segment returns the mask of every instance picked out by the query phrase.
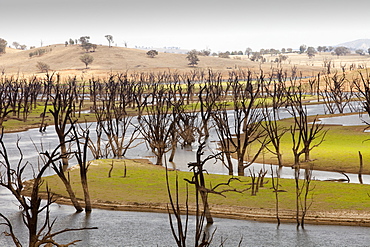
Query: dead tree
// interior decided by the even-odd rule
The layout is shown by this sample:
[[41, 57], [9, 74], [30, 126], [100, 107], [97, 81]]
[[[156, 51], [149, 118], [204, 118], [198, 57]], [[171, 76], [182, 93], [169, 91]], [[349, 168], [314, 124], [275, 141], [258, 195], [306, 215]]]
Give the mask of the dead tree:
[[363, 157], [360, 151], [358, 152], [359, 154], [359, 168], [358, 177], [360, 184], [363, 184], [362, 174], [363, 170]]
[[290, 107], [289, 112], [292, 116], [295, 123], [290, 127], [290, 131], [292, 139], [292, 149], [294, 157], [294, 166], [299, 166], [300, 160], [301, 155], [304, 155], [304, 161], [306, 162], [310, 161], [310, 154], [311, 150], [317, 147], [324, 141], [326, 134], [328, 130], [324, 130], [324, 125], [318, 121], [318, 116], [314, 117], [314, 119], [310, 121], [307, 112], [307, 108], [303, 104], [302, 100], [303, 94], [299, 87], [298, 90], [287, 93]]
[[71, 94], [71, 87], [64, 87], [57, 85], [54, 89], [55, 95], [51, 97], [52, 101], [52, 108], [50, 111], [53, 117], [54, 121], [54, 126], [58, 137], [61, 156], [62, 162], [52, 164], [52, 167], [64, 184], [72, 202], [77, 211], [81, 211], [83, 210], [77, 199], [69, 181], [65, 173], [68, 167], [69, 163], [69, 158], [70, 152], [68, 152], [67, 143], [69, 143], [68, 136], [72, 129], [68, 124], [72, 124], [76, 123], [72, 120], [74, 102], [74, 98]]
[[265, 182], [264, 181], [265, 175], [266, 177], [267, 171], [263, 169], [262, 169], [256, 174], [254, 170], [249, 169], [250, 179], [251, 177], [251, 184], [250, 182], [251, 188], [250, 186], [251, 192], [251, 196], [256, 196], [258, 192], [260, 187], [264, 187]]
[[80, 175], [81, 183], [83, 190], [85, 202], [85, 211], [87, 212], [91, 212], [92, 208], [90, 196], [88, 187], [88, 183], [87, 174], [90, 163], [90, 162], [87, 161], [88, 151], [89, 129], [83, 133], [82, 139], [83, 137], [82, 144], [81, 142], [77, 132], [76, 128], [73, 124], [72, 126], [74, 138], [76, 142], [77, 151], [74, 152], [76, 158], [80, 169]]
[[[109, 79], [103, 82], [97, 81], [90, 81], [90, 87], [95, 91], [90, 93], [100, 102], [98, 103], [94, 103], [93, 109], [97, 121], [96, 128], [97, 138], [96, 142], [89, 141], [89, 147], [95, 158], [110, 157], [120, 158], [124, 156], [139, 134], [137, 127], [131, 124], [133, 117], [128, 115], [127, 109], [132, 101], [133, 103], [133, 88], [131, 84], [127, 79], [127, 75], [118, 74], [116, 75], [110, 75]], [[129, 127], [133, 127], [134, 131], [128, 135]]]
[[156, 165], [163, 165], [163, 158], [165, 153], [171, 150], [171, 138], [172, 128], [174, 128], [174, 123], [172, 117], [170, 113], [170, 101], [167, 96], [165, 89], [160, 87], [151, 93], [152, 102], [150, 104], [146, 99], [145, 112], [147, 113], [139, 118], [140, 132], [149, 146], [151, 150], [155, 155], [157, 159]]
[[13, 110], [12, 108], [11, 110], [11, 98], [10, 100], [11, 95], [7, 86], [0, 84], [0, 127], [2, 127], [5, 119]]
[[[285, 88], [287, 83], [288, 77], [287, 73], [282, 71], [282, 69], [279, 69], [276, 74], [277, 79], [273, 79], [271, 76], [269, 80], [260, 80], [261, 82], [261, 95], [263, 95], [268, 99], [269, 105], [270, 106], [275, 110], [277, 110], [286, 103]], [[263, 77], [262, 70], [261, 72], [261, 73]], [[262, 79], [261, 77], [260, 75], [260, 79]]]
[[52, 108], [49, 110], [53, 117], [53, 121], [55, 129], [56, 134], [57, 134], [60, 145], [61, 153], [63, 155], [62, 160], [63, 165], [63, 169], [66, 170], [69, 164], [68, 159], [68, 149], [66, 145], [66, 141], [68, 134], [68, 125], [72, 120], [73, 111], [74, 105], [74, 99], [72, 95], [71, 89], [72, 88], [60, 85], [56, 85], [54, 89], [54, 93], [55, 95], [51, 97], [52, 103]]
[[359, 78], [357, 78], [352, 81], [358, 93], [357, 96], [360, 101], [362, 101], [363, 107], [364, 109], [370, 117], [370, 77], [368, 73], [364, 75], [362, 72], [359, 72]]
[[[185, 209], [181, 210], [179, 201], [178, 188], [178, 177], [176, 174], [175, 194], [175, 198], [173, 198], [169, 182], [168, 169], [166, 169], [166, 181], [168, 196], [169, 196], [170, 206], [167, 205], [167, 209], [170, 223], [171, 230], [173, 237], [174, 237], [178, 247], [185, 247], [186, 245], [187, 234], [189, 214], [188, 195], [188, 186], [186, 192]], [[185, 214], [184, 224], [181, 216]], [[175, 223], [173, 219], [172, 215], [174, 215]]]
[[251, 196], [256, 196], [256, 192], [257, 194], [256, 189], [257, 191], [256, 187], [258, 187], [258, 185], [256, 181], [256, 175], [254, 171], [253, 172], [249, 169], [251, 181]]
[[[229, 175], [234, 175], [234, 169], [233, 165], [232, 154], [236, 152], [235, 147], [236, 149], [236, 144], [234, 144], [234, 140], [232, 139], [234, 136], [232, 126], [230, 126], [232, 123], [231, 117], [229, 117], [226, 109], [220, 109], [220, 106], [218, 106], [218, 110], [213, 113], [213, 117], [220, 147], [220, 150], [222, 150], [222, 156], [220, 156], [220, 159], [224, 165], [228, 170]], [[234, 120], [237, 121], [237, 120], [234, 115]]]
[[322, 97], [321, 97], [325, 104], [327, 111], [331, 114], [340, 113], [344, 113], [344, 111], [347, 106], [351, 107], [350, 103], [352, 99], [353, 95], [352, 87], [349, 87], [350, 91], [345, 91], [345, 87], [348, 81], [343, 73], [342, 76], [338, 76], [336, 72], [335, 74], [329, 77], [328, 75], [324, 77], [325, 84], [325, 88], [319, 92]]
[[[96, 155], [97, 157], [101, 156], [103, 157], [107, 157], [110, 152], [112, 152], [114, 158], [120, 158], [126, 155], [127, 151], [136, 139], [139, 133], [138, 127], [132, 125], [132, 121], [133, 117], [129, 116], [125, 112], [125, 108], [119, 105], [116, 105], [116, 101], [108, 101], [102, 101], [102, 106], [96, 108], [94, 112], [97, 120], [97, 135], [98, 141], [96, 144], [92, 142], [90, 143], [90, 147], [96, 149], [96, 152], [101, 153]], [[101, 151], [101, 141], [105, 138], [107, 143], [105, 152]], [[134, 130], [128, 136], [130, 127]], [[102, 153], [106, 154], [103, 156]]]
[[265, 145], [265, 148], [271, 153], [277, 157], [277, 162], [280, 168], [283, 164], [283, 161], [281, 149], [281, 138], [285, 135], [288, 130], [288, 129], [281, 126], [278, 121], [279, 120], [279, 116], [278, 114], [279, 108], [270, 107], [266, 104], [265, 104], [262, 111], [265, 121], [262, 122], [261, 127], [265, 130], [265, 134], [266, 132], [268, 138], [267, 143], [269, 145]]
[[47, 74], [47, 77], [45, 81], [44, 82], [44, 92], [42, 96], [43, 99], [44, 95], [46, 97], [44, 105], [43, 113], [41, 114], [41, 118], [42, 118], [39, 130], [39, 132], [44, 132], [46, 128], [45, 120], [47, 112], [48, 104], [50, 99], [51, 93], [51, 91], [53, 87], [53, 74], [51, 75]]
[[[228, 115], [227, 107], [224, 105], [212, 114], [221, 145], [222, 151], [225, 155], [231, 155], [231, 153], [235, 153], [237, 161], [238, 176], [244, 176], [245, 169], [251, 165], [256, 160], [266, 144], [266, 135], [265, 131], [261, 126], [263, 119], [264, 121], [261, 105], [263, 98], [260, 97], [261, 80], [263, 80], [262, 76], [256, 82], [252, 80], [251, 73], [250, 71], [245, 74], [240, 75], [243, 82], [239, 82], [239, 75], [234, 74], [234, 78], [231, 78], [229, 82], [232, 91], [233, 103], [232, 117]], [[247, 151], [253, 144], [258, 144], [256, 150], [251, 158], [247, 157]], [[230, 163], [227, 166], [229, 170], [229, 174], [232, 174], [232, 164]], [[226, 158], [230, 162], [230, 158]]]
[[217, 93], [218, 89], [218, 87], [217, 82], [214, 86], [214, 84], [205, 84], [200, 86], [200, 90], [198, 96], [198, 102], [200, 109], [200, 115], [202, 124], [201, 127], [201, 132], [204, 137], [207, 138], [209, 137], [209, 122], [212, 116], [212, 113], [214, 110], [220, 95]]
[[[185, 247], [188, 236], [187, 234], [188, 229], [189, 215], [189, 206], [188, 201], [189, 195], [188, 190], [188, 186], [186, 186], [186, 193], [185, 204], [182, 209], [178, 192], [179, 190], [178, 177], [176, 173], [175, 188], [175, 196], [172, 194], [169, 181], [168, 169], [166, 169], [166, 182], [169, 199], [170, 203], [167, 207], [171, 230], [172, 234], [175, 239], [176, 243], [178, 247]], [[196, 209], [194, 244], [195, 247], [205, 246], [210, 246], [213, 239], [214, 234], [216, 230], [210, 235], [205, 230], [204, 224], [205, 220], [205, 212], [201, 206], [199, 206], [199, 199], [200, 198], [196, 197]], [[185, 220], [182, 219], [182, 215], [185, 215]]]
[[236, 178], [230, 178], [227, 183], [221, 183], [209, 188], [206, 187], [206, 183], [204, 173], [205, 171], [204, 166], [206, 162], [215, 158], [220, 155], [220, 153], [207, 156], [205, 159], [202, 159], [202, 156], [204, 153], [205, 141], [199, 144], [196, 155], [196, 162], [192, 162], [188, 163], [188, 166], [193, 173], [192, 180], [184, 179], [189, 183], [194, 185], [196, 190], [196, 200], [198, 203], [198, 196], [200, 195], [202, 202], [202, 209], [204, 212], [205, 217], [208, 224], [212, 224], [214, 222], [211, 213], [209, 206], [208, 199], [208, 194], [211, 193], [219, 195], [224, 196], [223, 193], [231, 191], [237, 192], [241, 193], [242, 192], [232, 188], [230, 189], [226, 189], [221, 191], [217, 191], [217, 188], [223, 185], [230, 186], [230, 183], [234, 180], [240, 180]]
[[195, 142], [200, 130], [199, 116], [199, 112], [195, 106], [192, 107], [185, 104], [186, 97], [182, 91], [181, 87], [179, 87], [178, 91], [170, 93], [175, 96], [177, 92], [176, 100], [171, 101], [173, 118], [175, 123], [175, 129], [178, 136], [180, 137], [179, 140], [181, 142], [181, 146], [191, 146], [191, 144]]
[[304, 229], [305, 222], [305, 218], [307, 213], [312, 204], [312, 195], [310, 198], [310, 192], [315, 189], [313, 188], [315, 187], [311, 187], [312, 177], [312, 166], [309, 167], [304, 170], [304, 175], [303, 180], [300, 175], [301, 169], [295, 169], [295, 181], [296, 203], [296, 218], [297, 228], [302, 227], [300, 228]]
[[283, 192], [283, 190], [280, 190], [280, 185], [279, 180], [280, 176], [278, 167], [274, 173], [273, 167], [271, 164], [271, 180], [273, 192], [275, 193], [275, 208], [277, 223], [279, 227], [280, 223], [279, 208], [279, 192]]
[[[47, 153], [48, 159], [40, 166], [39, 170], [35, 172], [34, 178], [30, 187], [31, 193], [29, 197], [23, 196], [24, 184], [24, 171], [31, 165], [27, 162], [24, 162], [22, 153], [17, 142], [17, 146], [20, 156], [17, 165], [13, 166], [10, 162], [6, 147], [3, 141], [3, 131], [1, 131], [0, 140], [0, 155], [2, 159], [1, 163], [0, 181], [0, 185], [10, 191], [14, 197], [15, 197], [23, 211], [22, 215], [23, 221], [28, 231], [28, 246], [33, 247], [41, 246], [47, 244], [58, 246], [62, 246], [63, 245], [57, 243], [53, 238], [65, 232], [90, 229], [97, 229], [96, 227], [92, 228], [66, 229], [54, 232], [52, 231], [54, 226], [55, 220], [51, 220], [50, 211], [50, 206], [54, 201], [51, 193], [49, 189], [46, 189], [47, 197], [45, 204], [43, 204], [40, 195], [40, 188], [43, 182], [42, 177], [45, 171], [50, 165], [53, 162], [59, 159], [58, 154], [59, 146], [50, 153]], [[22, 246], [12, 229], [11, 223], [5, 216], [1, 214], [0, 217], [4, 219], [10, 231], [7, 235], [11, 237], [16, 247], [17, 246]], [[64, 245], [69, 246], [81, 240], [76, 240]], [[45, 220], [41, 220], [43, 216]]]

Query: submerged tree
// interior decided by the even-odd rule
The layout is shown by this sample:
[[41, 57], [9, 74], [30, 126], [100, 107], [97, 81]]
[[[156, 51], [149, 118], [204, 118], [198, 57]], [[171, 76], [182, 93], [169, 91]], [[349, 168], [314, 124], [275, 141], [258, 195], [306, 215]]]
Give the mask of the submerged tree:
[[[226, 106], [221, 104], [218, 110], [213, 112], [213, 118], [217, 127], [217, 131], [221, 145], [222, 150], [228, 161], [227, 167], [231, 176], [233, 173], [231, 158], [231, 154], [234, 153], [237, 160], [238, 176], [244, 176], [245, 169], [251, 165], [258, 157], [266, 145], [266, 135], [265, 131], [261, 126], [264, 117], [262, 113], [260, 93], [261, 87], [261, 79], [256, 81], [258, 82], [252, 81], [251, 72], [247, 72], [247, 74], [242, 74], [243, 78], [242, 77], [243, 82], [240, 82], [237, 74], [234, 74], [235, 78], [231, 78], [229, 82], [232, 93], [233, 110], [229, 116]], [[246, 157], [248, 149], [255, 143], [257, 147], [251, 158]]]
[[300, 157], [304, 154], [304, 161], [309, 163], [310, 159], [310, 154], [311, 150], [319, 146], [323, 142], [325, 137], [328, 130], [324, 130], [324, 124], [320, 123], [317, 116], [314, 117], [313, 120], [310, 119], [307, 112], [307, 108], [302, 104], [302, 94], [296, 93], [289, 95], [291, 107], [290, 113], [294, 120], [294, 124], [290, 127], [290, 131], [292, 139], [292, 148], [294, 156], [294, 166], [300, 165]]
[[[204, 171], [205, 173], [204, 165], [210, 160], [214, 159], [222, 153], [214, 154], [210, 155], [203, 159], [204, 152], [203, 150], [205, 146], [205, 141], [199, 144], [196, 155], [196, 162], [192, 162], [188, 163], [188, 166], [193, 173], [192, 180], [184, 179], [189, 183], [194, 185], [196, 190], [196, 202], [200, 201], [199, 200], [199, 194], [202, 201], [202, 210], [204, 210], [204, 216], [208, 224], [212, 224], [214, 222], [211, 213], [208, 201], [208, 195], [209, 193], [220, 195], [225, 197], [224, 193], [232, 191], [240, 193], [242, 191], [238, 191], [234, 188], [226, 189], [220, 191], [216, 190], [221, 186], [230, 186], [231, 182], [238, 179], [233, 177], [229, 179], [227, 183], [221, 183], [211, 187], [207, 189]], [[197, 202], [197, 213], [200, 209]]]
[[[174, 128], [174, 123], [172, 117], [170, 113], [170, 99], [168, 99], [165, 89], [160, 86], [159, 88], [154, 90], [152, 94], [147, 97], [146, 99], [145, 110], [147, 114], [140, 117], [139, 119], [140, 131], [150, 148], [157, 158], [156, 165], [163, 165], [163, 158], [165, 153], [171, 150], [171, 138], [172, 128]], [[149, 96], [152, 98], [152, 103], [150, 104], [148, 100]]]
[[[54, 201], [52, 194], [48, 188], [46, 188], [47, 196], [46, 202], [41, 200], [40, 189], [43, 182], [42, 177], [53, 161], [54, 162], [59, 159], [58, 154], [59, 146], [50, 153], [46, 152], [48, 159], [44, 159], [44, 163], [37, 170], [33, 169], [34, 173], [34, 177], [30, 185], [30, 194], [28, 198], [24, 194], [24, 172], [32, 165], [29, 163], [24, 161], [23, 156], [18, 144], [19, 140], [17, 142], [17, 147], [20, 155], [17, 165], [11, 164], [3, 138], [3, 128], [0, 134], [0, 155], [2, 159], [0, 163], [1, 167], [0, 178], [0, 185], [10, 191], [20, 205], [23, 212], [22, 215], [23, 220], [28, 232], [28, 246], [33, 247], [42, 246], [46, 244], [52, 246], [69, 246], [81, 240], [76, 240], [64, 245], [59, 244], [54, 238], [58, 235], [66, 232], [73, 231], [91, 229], [98, 229], [95, 227], [91, 228], [65, 229], [53, 232], [55, 220], [52, 220], [50, 214], [50, 206]], [[4, 215], [0, 213], [0, 217], [5, 220], [4, 225], [8, 226], [9, 232], [5, 234], [11, 237], [15, 246], [21, 247], [22, 245], [20, 241], [15, 234], [10, 220]]]
[[75, 96], [73, 93], [72, 87], [73, 83], [66, 86], [57, 85], [54, 89], [55, 95], [51, 97], [52, 105], [50, 112], [53, 117], [55, 130], [58, 137], [62, 162], [51, 164], [54, 170], [62, 180], [64, 184], [72, 202], [77, 211], [81, 211], [83, 210], [77, 199], [69, 181], [65, 173], [68, 167], [69, 163], [69, 155], [67, 143], [71, 140], [68, 137], [72, 130], [72, 127], [67, 124], [71, 124], [73, 126], [75, 122], [72, 119], [74, 113], [73, 111], [75, 103]]

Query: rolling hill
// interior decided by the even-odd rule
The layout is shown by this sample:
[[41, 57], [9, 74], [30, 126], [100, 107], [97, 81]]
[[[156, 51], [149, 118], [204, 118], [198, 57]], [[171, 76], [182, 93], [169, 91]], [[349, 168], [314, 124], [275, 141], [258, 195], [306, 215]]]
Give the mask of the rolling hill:
[[370, 39], [360, 39], [356, 40], [343, 43], [336, 45], [337, 46], [343, 46], [349, 48], [353, 50], [362, 49], [366, 51], [370, 48]]
[[[134, 49], [118, 47], [98, 46], [95, 52], [89, 52], [94, 58], [93, 62], [89, 67], [89, 71], [115, 71], [138, 70], [170, 70], [178, 69], [180, 70], [193, 69], [187, 65], [188, 61], [185, 54], [159, 53], [156, 57], [151, 58], [146, 55], [146, 51]], [[40, 48], [24, 51], [12, 49], [0, 56], [0, 71], [5, 69], [5, 73], [38, 73], [36, 66], [37, 62], [41, 61], [49, 65], [51, 70], [61, 72], [66, 71], [70, 72], [74, 71], [77, 72], [85, 71], [85, 65], [78, 59], [86, 52], [78, 45], [64, 47], [64, 45], [54, 45], [41, 48], [49, 51], [41, 56], [36, 56], [30, 57], [29, 54]], [[245, 60], [225, 59], [214, 57], [199, 57], [200, 61], [198, 65], [199, 68], [205, 68], [222, 69], [244, 67], [249, 67], [253, 68], [257, 65], [250, 61]]]
[[[143, 71], [147, 72], [168, 71], [168, 70], [182, 72], [198, 69], [211, 69], [215, 71], [219, 71], [226, 76], [232, 69], [246, 69], [258, 71], [263, 68], [265, 74], [277, 69], [278, 67], [288, 71], [294, 66], [299, 70], [310, 75], [314, 72], [322, 71], [322, 66], [307, 66], [306, 63], [292, 64], [287, 61], [280, 65], [272, 62], [276, 57], [268, 55], [268, 62], [264, 63], [250, 61], [246, 56], [239, 56], [228, 59], [209, 56], [198, 56], [200, 60], [198, 65], [194, 67], [189, 66], [186, 58], [186, 54], [165, 53], [161, 52], [153, 58], [146, 55], [146, 51], [137, 49], [118, 47], [98, 46], [95, 52], [89, 52], [94, 58], [93, 63], [89, 65], [89, 69], [85, 69], [85, 65], [79, 59], [85, 52], [79, 45], [65, 46], [60, 44], [45, 47], [22, 51], [9, 48], [5, 54], [0, 55], [0, 74], [10, 75], [18, 73], [25, 76], [37, 74], [43, 74], [36, 68], [37, 62], [43, 62], [49, 65], [51, 71], [56, 71], [62, 75], [84, 75], [105, 76], [111, 72], [115, 73], [127, 71]], [[41, 56], [34, 56], [30, 57], [30, 53], [34, 52], [39, 49], [45, 49], [47, 52]]]

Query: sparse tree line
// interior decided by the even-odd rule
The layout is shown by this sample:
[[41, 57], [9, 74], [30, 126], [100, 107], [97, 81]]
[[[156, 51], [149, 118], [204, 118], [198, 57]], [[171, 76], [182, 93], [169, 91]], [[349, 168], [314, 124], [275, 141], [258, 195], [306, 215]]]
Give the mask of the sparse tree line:
[[[317, 53], [326, 52], [330, 52], [334, 56], [344, 56], [352, 53], [351, 49], [343, 46], [334, 47], [332, 46], [319, 46], [316, 48], [311, 46], [307, 47], [306, 45], [301, 45], [297, 51], [295, 51], [291, 48], [283, 48], [280, 50], [272, 48], [270, 49], [261, 49], [258, 51], [254, 51], [249, 47], [244, 51], [229, 51], [216, 53], [212, 53], [212, 56], [217, 56], [221, 58], [230, 58], [230, 55], [247, 55], [251, 61], [262, 62], [266, 62], [267, 60], [265, 56], [268, 55], [275, 56], [279, 56], [273, 62], [279, 62], [287, 60], [288, 56], [287, 54], [292, 53], [297, 53], [302, 54], [306, 53], [309, 58], [313, 58]], [[354, 51], [357, 54], [362, 55], [366, 55], [367, 52], [370, 56], [370, 48], [366, 50], [362, 49], [358, 49]]]
[[[246, 55], [253, 61], [259, 61], [266, 62], [263, 58], [264, 55], [278, 56], [283, 58], [279, 60], [286, 60], [286, 54], [291, 53], [300, 53], [298, 54], [306, 53], [310, 59], [311, 58], [314, 57], [316, 53], [327, 52], [331, 52], [332, 55], [343, 56], [351, 53], [351, 50], [347, 47], [341, 46], [337, 47], [331, 46], [319, 46], [315, 48], [311, 46], [307, 47], [307, 46], [303, 44], [299, 48], [296, 52], [291, 48], [283, 48], [279, 50], [274, 48], [266, 49], [261, 49], [258, 51], [254, 51], [249, 47], [244, 51], [228, 51], [215, 53], [214, 51], [212, 54], [210, 49], [204, 49], [199, 51], [193, 50], [189, 52], [198, 56], [217, 56], [223, 58], [229, 58], [230, 55]], [[91, 36], [82, 36], [78, 39], [70, 39], [64, 42], [65, 46], [72, 45], [77, 45], [79, 42], [81, 46], [87, 52], [95, 52], [97, 45], [89, 42]], [[5, 49], [7, 45], [7, 41], [0, 38], [0, 54], [5, 53]], [[356, 49], [354, 53], [361, 55], [365, 55], [367, 52], [370, 56], [370, 48], [366, 50], [364, 49]], [[13, 42], [12, 45], [17, 49], [26, 50], [27, 46], [26, 45], [22, 45], [17, 42]], [[114, 41], [112, 34], [103, 36], [107, 39], [109, 48]], [[152, 52], [156, 50], [150, 50], [147, 55], [153, 58], [156, 54]], [[32, 56], [30, 52], [30, 57], [37, 55], [43, 55], [35, 53]], [[125, 46], [127, 49], [127, 42], [125, 42]], [[31, 49], [36, 48], [34, 47], [30, 47]]]
[[47, 49], [45, 48], [41, 48], [37, 49], [29, 53], [29, 56], [30, 58], [36, 56], [41, 56], [47, 53], [52, 51], [52, 48]]
[[[87, 81], [80, 81], [75, 77], [62, 82], [57, 74], [48, 74], [42, 79], [34, 77], [27, 79], [1, 77], [0, 86], [0, 126], [11, 117], [24, 121], [37, 107], [42, 107], [40, 131], [45, 131], [46, 119], [50, 118], [58, 137], [58, 143], [54, 150], [38, 150], [43, 161], [35, 176], [30, 201], [21, 195], [22, 190], [23, 172], [30, 164], [23, 160], [21, 150], [18, 164], [11, 164], [1, 135], [0, 142], [1, 146], [2, 166], [0, 184], [11, 192], [22, 206], [30, 237], [30, 246], [39, 246], [35, 243], [53, 243], [52, 225], [49, 213], [49, 205], [53, 202], [52, 191], [48, 191], [46, 206], [40, 204], [40, 187], [45, 169], [51, 167], [63, 182], [77, 212], [84, 209], [77, 199], [68, 178], [68, 168], [73, 158], [80, 168], [81, 184], [84, 190], [85, 210], [92, 211], [88, 190], [87, 175], [89, 164], [87, 154], [91, 152], [92, 158], [124, 158], [127, 150], [144, 142], [155, 156], [157, 165], [166, 165], [166, 156], [172, 162], [177, 149], [194, 144], [199, 146], [195, 162], [189, 162], [189, 169], [195, 174], [187, 183], [194, 186], [199, 197], [199, 219], [197, 229], [201, 235], [203, 221], [213, 222], [207, 199], [209, 193], [222, 194], [227, 191], [242, 192], [229, 189], [218, 192], [218, 186], [207, 188], [203, 175], [205, 162], [216, 159], [221, 161], [231, 175], [243, 176], [249, 173], [253, 183], [247, 188], [254, 196], [258, 194], [258, 188], [263, 186], [267, 171], [253, 171], [248, 168], [264, 150], [276, 155], [279, 166], [286, 164], [282, 156], [280, 141], [283, 135], [290, 135], [294, 160], [288, 162], [295, 169], [297, 226], [304, 226], [304, 218], [309, 206], [311, 173], [310, 162], [312, 158], [310, 154], [311, 150], [318, 147], [325, 137], [326, 131], [316, 117], [309, 118], [305, 104], [305, 97], [309, 95], [316, 97], [324, 104], [328, 113], [343, 113], [345, 107], [349, 107], [352, 111], [358, 111], [350, 105], [352, 100], [361, 100], [366, 111], [370, 113], [369, 75], [359, 74], [358, 78], [351, 80], [346, 79], [345, 74], [318, 75], [303, 82], [294, 68], [289, 75], [287, 71], [277, 70], [269, 75], [250, 71], [239, 70], [230, 72], [228, 79], [223, 79], [221, 73], [210, 70], [195, 70], [183, 74], [176, 72], [144, 73], [131, 73], [115, 74], [105, 79], [92, 78]], [[217, 135], [219, 143], [219, 151], [203, 159], [205, 145], [211, 134]], [[81, 111], [88, 108], [95, 114], [96, 121], [95, 130], [90, 124], [77, 122], [81, 115]], [[279, 113], [281, 109], [287, 110], [294, 121], [290, 127], [282, 127], [279, 123]], [[279, 191], [277, 171], [272, 171], [277, 205], [277, 216], [278, 222], [278, 195]], [[41, 212], [46, 212], [45, 224], [39, 229], [35, 224], [40, 218]], [[9, 235], [17, 242], [16, 238], [12, 232], [11, 224], [4, 215], [0, 215], [9, 227]], [[178, 206], [172, 199], [172, 212], [175, 216], [180, 213]], [[177, 226], [181, 228], [181, 220], [177, 217]], [[197, 241], [210, 241], [199, 236]], [[304, 175], [300, 174], [303, 164], [305, 168]], [[232, 158], [236, 159], [236, 166], [233, 165]], [[179, 240], [185, 236], [177, 236]]]

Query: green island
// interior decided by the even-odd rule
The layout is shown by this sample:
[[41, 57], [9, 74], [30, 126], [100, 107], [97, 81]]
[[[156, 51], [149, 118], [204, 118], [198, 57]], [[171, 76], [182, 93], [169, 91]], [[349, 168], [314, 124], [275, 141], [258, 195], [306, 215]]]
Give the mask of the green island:
[[[89, 189], [93, 207], [114, 210], [132, 210], [143, 211], [166, 212], [169, 202], [166, 181], [166, 168], [151, 164], [148, 160], [107, 160], [92, 160], [88, 172]], [[312, 181], [312, 195], [309, 200], [311, 204], [306, 217], [306, 222], [317, 224], [330, 224], [370, 226], [370, 214], [367, 210], [370, 206], [369, 185], [342, 183], [327, 181]], [[241, 219], [269, 221], [276, 221], [276, 208], [275, 194], [272, 189], [271, 178], [265, 178], [265, 185], [260, 188], [256, 196], [252, 196], [250, 191], [225, 193], [225, 197], [218, 195], [210, 194], [209, 198], [212, 214], [217, 216]], [[279, 193], [279, 215], [282, 222], [294, 222], [295, 206], [295, 184], [294, 179], [279, 179], [280, 189], [284, 191]], [[58, 203], [71, 204], [61, 181], [58, 176], [54, 175], [44, 178], [43, 190], [48, 186], [55, 195]], [[180, 204], [184, 206], [186, 195], [186, 183], [183, 178], [191, 179], [192, 172], [168, 170], [168, 174], [172, 193], [174, 193], [176, 176], [178, 176]], [[69, 171], [70, 180], [78, 198], [83, 202], [83, 193], [80, 182], [78, 166], [74, 166]], [[208, 185], [223, 183], [232, 176], [224, 175], [206, 174], [205, 179]], [[233, 181], [230, 186], [240, 191], [247, 188], [251, 181], [251, 177], [238, 177], [241, 181]], [[194, 192], [194, 186], [188, 185], [189, 201], [189, 212], [194, 214]], [[111, 177], [108, 176], [113, 164]]]

